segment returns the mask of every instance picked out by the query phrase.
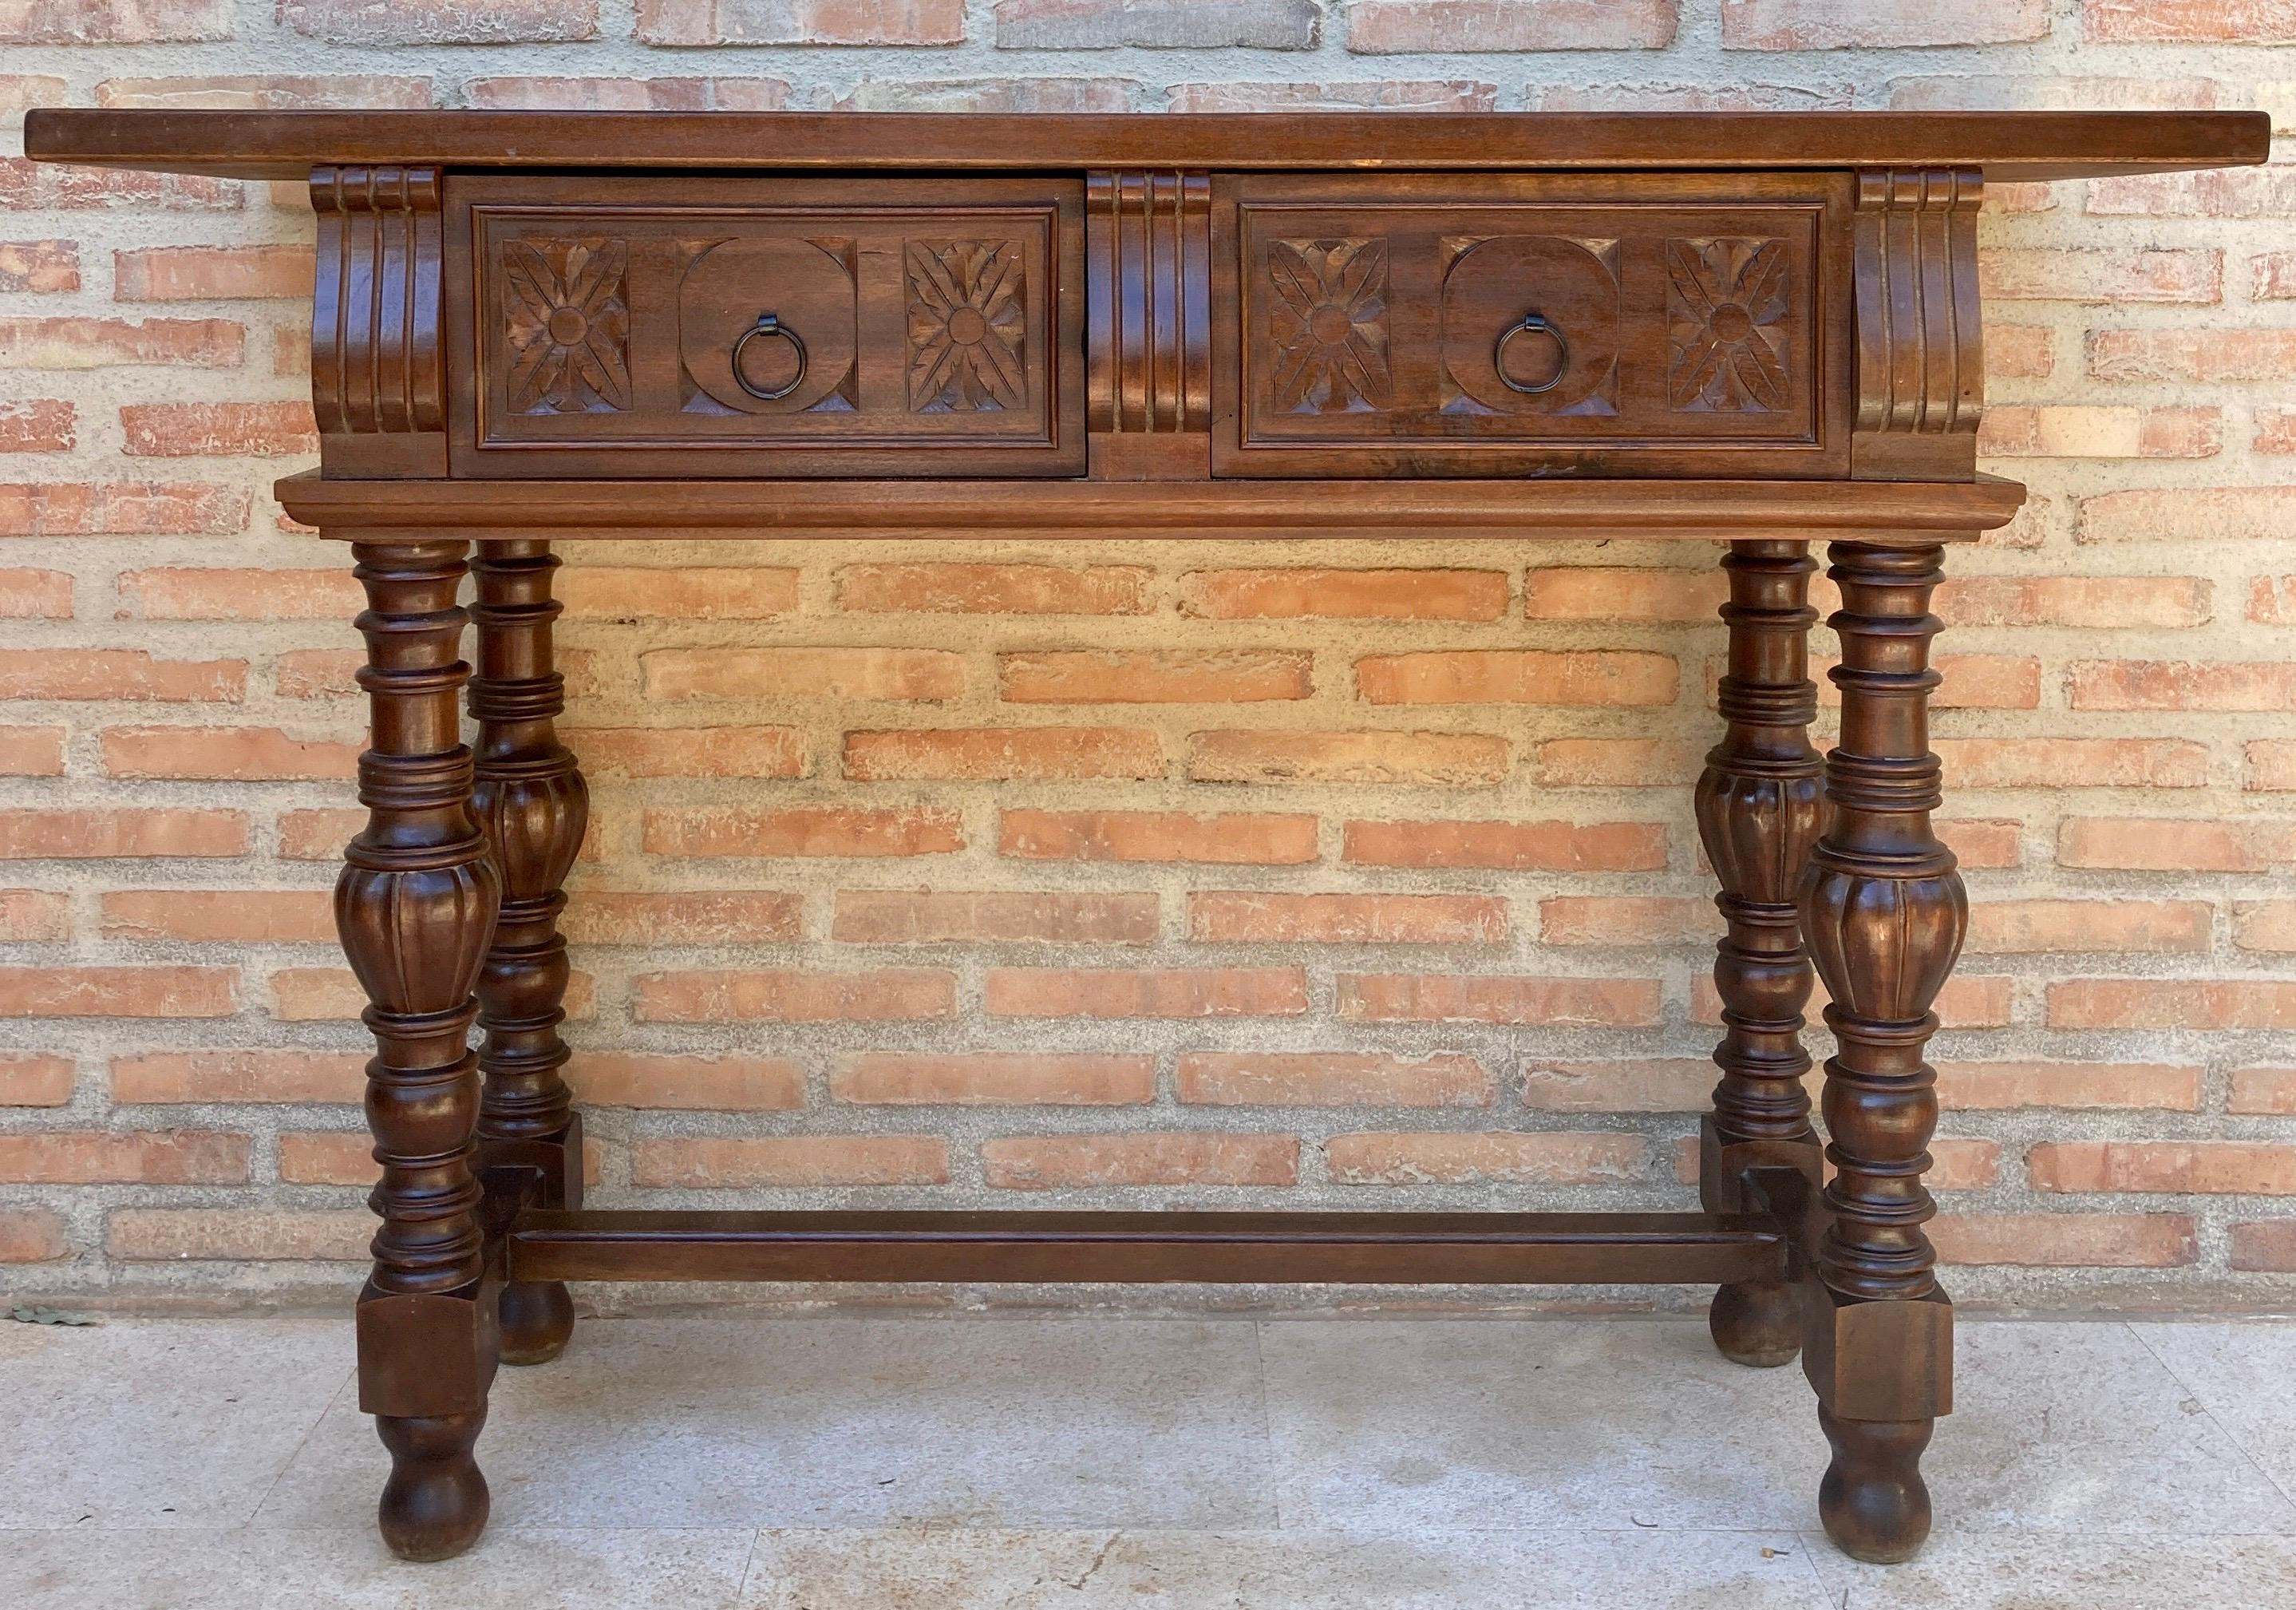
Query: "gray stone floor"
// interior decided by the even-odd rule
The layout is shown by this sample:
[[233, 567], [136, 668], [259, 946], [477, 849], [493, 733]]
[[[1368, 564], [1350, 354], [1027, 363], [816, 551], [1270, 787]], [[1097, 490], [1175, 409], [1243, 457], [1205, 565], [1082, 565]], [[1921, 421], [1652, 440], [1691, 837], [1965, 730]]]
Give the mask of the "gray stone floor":
[[55, 1610], [353, 1606], [663, 1610], [1446, 1610], [1449, 1607], [2138, 1610], [2296, 1606], [2296, 1320], [2169, 1323], [1965, 1321], [1959, 1338], [1958, 1407], [1928, 1456], [1939, 1529], [1920, 1561], [1891, 1569], [1855, 1565], [1814, 1530], [1823, 1443], [1800, 1370], [1744, 1371], [1718, 1358], [1696, 1321], [777, 1317], [729, 1310], [586, 1320], [564, 1359], [501, 1375], [480, 1455], [495, 1492], [492, 1528], [473, 1554], [441, 1566], [392, 1562], [370, 1528], [383, 1455], [351, 1395], [346, 1318], [111, 1318], [90, 1329], [0, 1322], [0, 1600]]

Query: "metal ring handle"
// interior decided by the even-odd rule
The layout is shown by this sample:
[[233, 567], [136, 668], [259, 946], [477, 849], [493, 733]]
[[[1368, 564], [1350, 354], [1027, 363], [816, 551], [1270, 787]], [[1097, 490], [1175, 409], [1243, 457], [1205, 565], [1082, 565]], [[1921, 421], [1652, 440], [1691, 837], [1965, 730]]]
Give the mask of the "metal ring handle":
[[[1567, 341], [1560, 330], [1536, 313], [1526, 313], [1519, 323], [1509, 326], [1497, 339], [1493, 352], [1493, 364], [1498, 379], [1511, 390], [1526, 395], [1537, 395], [1555, 390], [1570, 369], [1570, 352]], [[1505, 357], [1509, 344], [1519, 336], [1528, 333], [1542, 333], [1553, 340], [1558, 349], [1558, 360], [1554, 374], [1544, 383], [1528, 386], [1513, 379], [1506, 371]]]
[[[782, 324], [775, 314], [761, 311], [755, 324], [740, 337], [733, 347], [730, 357], [733, 377], [742, 390], [754, 398], [763, 401], [779, 400], [793, 393], [804, 381], [809, 358], [804, 342], [793, 330]], [[760, 337], [778, 338], [787, 341], [796, 353], [797, 371], [789, 382], [775, 390], [760, 390], [747, 380], [742, 369], [744, 350], [751, 341]]]

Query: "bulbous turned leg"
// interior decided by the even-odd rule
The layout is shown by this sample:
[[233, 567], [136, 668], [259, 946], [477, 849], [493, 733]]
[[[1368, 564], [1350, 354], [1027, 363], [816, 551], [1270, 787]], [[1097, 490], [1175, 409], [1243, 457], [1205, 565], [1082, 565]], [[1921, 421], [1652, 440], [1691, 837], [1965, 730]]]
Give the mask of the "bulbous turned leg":
[[392, 1457], [392, 1467], [379, 1505], [379, 1526], [387, 1546], [400, 1558], [414, 1562], [439, 1561], [461, 1555], [477, 1541], [489, 1516], [489, 1492], [472, 1452], [486, 1418], [483, 1408], [477, 1412], [424, 1417], [378, 1416], [377, 1433]]
[[[1808, 579], [1816, 568], [1802, 540], [1751, 539], [1735, 542], [1723, 562], [1731, 594], [1720, 612], [1729, 629], [1729, 661], [1717, 695], [1726, 735], [1710, 755], [1695, 796], [1702, 840], [1722, 887], [1716, 902], [1727, 927], [1712, 970], [1725, 1030], [1714, 1058], [1722, 1073], [1702, 1135], [1701, 1195], [1711, 1212], [1742, 1212], [1740, 1179], [1749, 1166], [1784, 1163], [1816, 1176], [1817, 1153], [1803, 1080], [1812, 1064], [1799, 1039], [1813, 973], [1800, 941], [1796, 899], [1821, 822], [1823, 762], [1806, 735], [1816, 707], [1815, 685], [1807, 678], [1807, 633], [1816, 614], [1807, 604]], [[1722, 1354], [1744, 1366], [1774, 1367], [1792, 1361], [1801, 1343], [1798, 1298], [1783, 1281], [1724, 1285], [1710, 1309], [1710, 1332]]]
[[1840, 1419], [1821, 1407], [1819, 1420], [1833, 1455], [1821, 1483], [1818, 1506], [1826, 1534], [1846, 1555], [1872, 1564], [1896, 1564], [1913, 1558], [1927, 1538], [1931, 1527], [1931, 1498], [1917, 1465], [1931, 1439], [1935, 1420], [1853, 1421]]
[[510, 1282], [502, 1286], [499, 1296], [500, 1359], [508, 1365], [536, 1365], [554, 1360], [562, 1352], [572, 1333], [575, 1318], [570, 1294], [563, 1282]]

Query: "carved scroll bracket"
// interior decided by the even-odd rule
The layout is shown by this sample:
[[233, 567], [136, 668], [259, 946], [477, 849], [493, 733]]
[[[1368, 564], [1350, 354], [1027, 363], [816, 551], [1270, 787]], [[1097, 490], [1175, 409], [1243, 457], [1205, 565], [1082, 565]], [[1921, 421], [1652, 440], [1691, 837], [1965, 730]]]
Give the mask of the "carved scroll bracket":
[[1087, 305], [1091, 322], [1088, 415], [1095, 475], [1106, 479], [1208, 478], [1210, 409], [1210, 180], [1203, 173], [1099, 172], [1089, 174], [1086, 184]]
[[435, 168], [316, 168], [309, 183], [318, 227], [312, 341], [313, 395], [326, 475], [357, 478], [439, 478], [447, 474], [440, 338], [441, 259], [440, 174]]
[[1857, 366], [1857, 410], [1852, 452], [1854, 477], [1878, 480], [1969, 480], [1974, 478], [1975, 436], [1982, 404], [1981, 327], [1975, 223], [1982, 195], [1981, 176], [1972, 169], [1867, 171], [1859, 174], [1853, 230]]

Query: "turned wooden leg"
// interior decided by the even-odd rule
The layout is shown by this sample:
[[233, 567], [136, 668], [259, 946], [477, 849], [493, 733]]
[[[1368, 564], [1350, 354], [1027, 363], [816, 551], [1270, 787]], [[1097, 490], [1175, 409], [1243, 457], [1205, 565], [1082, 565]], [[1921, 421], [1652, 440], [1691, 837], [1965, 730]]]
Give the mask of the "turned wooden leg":
[[[1796, 902], [1823, 816], [1823, 761], [1807, 737], [1816, 710], [1816, 687], [1807, 676], [1807, 633], [1816, 614], [1807, 604], [1808, 577], [1816, 568], [1802, 540], [1735, 541], [1723, 562], [1731, 594], [1720, 612], [1729, 627], [1728, 669], [1718, 690], [1725, 738], [1710, 754], [1695, 795], [1702, 840], [1722, 887], [1716, 901], [1727, 926], [1712, 969], [1725, 1029], [1714, 1057], [1722, 1072], [1702, 1130], [1701, 1195], [1709, 1212], [1742, 1212], [1740, 1180], [1747, 1168], [1783, 1162], [1818, 1179], [1818, 1153], [1804, 1080], [1812, 1064], [1799, 1038], [1813, 977], [1801, 941]], [[1790, 1362], [1800, 1346], [1801, 1321], [1796, 1292], [1784, 1280], [1722, 1286], [1710, 1310], [1710, 1328], [1719, 1351], [1741, 1364], [1768, 1367]]]
[[1852, 1557], [1882, 1563], [1910, 1558], [1927, 1535], [1931, 1514], [1917, 1465], [1935, 1417], [1950, 1411], [1951, 1306], [1933, 1277], [1934, 1252], [1922, 1227], [1935, 1212], [1922, 1179], [1937, 1118], [1935, 1076], [1923, 1054], [1938, 1021], [1931, 1007], [1956, 961], [1966, 926], [1966, 901], [1952, 856], [1933, 834], [1930, 813], [1939, 802], [1940, 764], [1929, 749], [1926, 704], [1938, 679], [1927, 659], [1939, 622], [1928, 607], [1940, 573], [1941, 546], [1835, 543], [1830, 572], [1841, 587], [1843, 607], [1830, 621], [1841, 637], [1841, 735], [1825, 769], [1833, 817], [1814, 853], [1802, 902], [1803, 933], [1832, 998], [1824, 1015], [1839, 1047], [1826, 1064], [1823, 1107], [1834, 1175], [1823, 1192], [1831, 1220], [1814, 1258], [1821, 1287], [1810, 1307], [1804, 1357], [1834, 1457], [1820, 1492], [1820, 1508], [1828, 1534]]
[[378, 1049], [369, 1064], [365, 1108], [382, 1174], [371, 1200], [383, 1222], [373, 1244], [375, 1264], [357, 1305], [360, 1401], [394, 1459], [381, 1503], [380, 1529], [392, 1550], [406, 1559], [448, 1558], [474, 1543], [488, 1517], [488, 1492], [472, 1456], [496, 1362], [494, 1289], [488, 1278], [472, 1156], [480, 1086], [467, 1036], [476, 1011], [472, 992], [498, 908], [497, 877], [470, 808], [473, 757], [460, 741], [457, 695], [469, 670], [456, 657], [465, 612], [455, 603], [466, 544], [444, 541], [353, 547], [370, 607], [357, 620], [369, 658], [358, 678], [370, 698], [372, 738], [359, 762], [359, 796], [370, 821], [348, 846], [334, 901], [344, 950], [371, 1003], [364, 1015]]
[[[528, 1168], [539, 1172], [542, 1206], [573, 1209], [582, 1201], [581, 1122], [560, 1072], [570, 1054], [559, 1032], [570, 967], [557, 921], [566, 900], [561, 887], [578, 852], [587, 821], [587, 787], [571, 752], [558, 739], [553, 720], [563, 709], [563, 678], [553, 669], [553, 624], [562, 606], [550, 596], [557, 561], [544, 540], [480, 542], [474, 567], [479, 669], [469, 687], [469, 711], [478, 725], [474, 811], [487, 835], [502, 886], [501, 912], [478, 984], [484, 1090], [479, 1117], [479, 1155], [484, 1167]], [[562, 1351], [574, 1324], [571, 1300], [562, 1282], [511, 1282], [500, 1296], [501, 1358], [512, 1365], [545, 1362]]]

